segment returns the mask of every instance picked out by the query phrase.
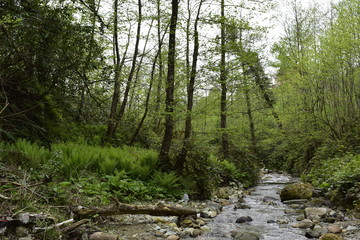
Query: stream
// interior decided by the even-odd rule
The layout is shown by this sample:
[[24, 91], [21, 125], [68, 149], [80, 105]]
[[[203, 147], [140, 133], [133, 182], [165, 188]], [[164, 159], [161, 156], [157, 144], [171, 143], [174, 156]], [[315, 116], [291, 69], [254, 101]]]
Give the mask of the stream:
[[[210, 240], [226, 240], [233, 239], [230, 235], [231, 231], [256, 233], [260, 239], [273, 240], [300, 240], [307, 239], [304, 235], [304, 231], [297, 228], [292, 228], [291, 225], [296, 222], [296, 215], [288, 215], [283, 212], [290, 207], [280, 202], [279, 191], [288, 183], [294, 182], [297, 180], [287, 175], [274, 173], [264, 175], [258, 186], [254, 187], [250, 195], [246, 195], [245, 199], [245, 204], [251, 208], [234, 210], [234, 205], [225, 206], [220, 214], [211, 221], [208, 225], [212, 230], [208, 233], [198, 237], [195, 239]], [[236, 220], [242, 216], [249, 216], [254, 220], [248, 223], [236, 223]], [[288, 224], [280, 224], [275, 222], [279, 220], [288, 222]], [[276, 221], [273, 223], [266, 223], [270, 220]]]

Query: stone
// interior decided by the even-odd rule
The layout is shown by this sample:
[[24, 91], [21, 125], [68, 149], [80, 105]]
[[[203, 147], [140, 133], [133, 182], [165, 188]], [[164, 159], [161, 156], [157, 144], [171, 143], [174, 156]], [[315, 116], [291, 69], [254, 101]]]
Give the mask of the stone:
[[308, 219], [313, 220], [317, 220], [321, 219], [321, 217], [326, 215], [328, 211], [328, 209], [326, 208], [305, 208], [305, 217]]
[[301, 221], [292, 225], [293, 228], [310, 228], [314, 226], [314, 224], [311, 220], [307, 219], [305, 219]]
[[193, 232], [195, 229], [193, 228], [185, 228], [184, 231], [185, 234], [192, 236]]
[[181, 237], [174, 235], [170, 235], [172, 236], [168, 236], [167, 239], [168, 240], [179, 240], [180, 238]]
[[339, 225], [335, 224], [330, 224], [327, 228], [330, 234], [331, 233], [335, 233], [333, 234], [339, 233], [343, 232], [342, 231], [341, 227]]
[[318, 238], [322, 235], [322, 231], [316, 230], [310, 230], [306, 232], [305, 236], [308, 238]]
[[32, 238], [30, 237], [20, 237], [22, 238], [18, 238], [18, 240], [32, 240]]
[[201, 229], [194, 229], [192, 233], [191, 232], [191, 237], [195, 238], [199, 236], [203, 233]]
[[202, 226], [200, 229], [204, 232], [208, 232], [211, 231], [211, 228], [205, 225], [206, 226]]
[[236, 223], [244, 223], [253, 221], [253, 219], [249, 216], [241, 216], [243, 217], [239, 217], [236, 221]]
[[303, 205], [301, 204], [305, 204], [309, 201], [306, 199], [292, 199], [294, 200], [289, 200], [283, 201], [283, 203], [289, 205], [296, 204]]
[[251, 207], [245, 204], [239, 203], [237, 203], [236, 205], [235, 203], [234, 210], [241, 209], [250, 209]]
[[248, 232], [238, 232], [233, 238], [233, 239], [240, 240], [257, 240], [261, 239], [254, 233]]
[[217, 216], [217, 212], [212, 210], [205, 210], [201, 212], [200, 215], [201, 217], [206, 218], [213, 218]]
[[276, 223], [275, 220], [267, 220], [267, 223], [271, 224], [272, 223]]
[[286, 219], [280, 219], [276, 221], [278, 224], [287, 224], [290, 222]]
[[295, 184], [290, 184], [285, 186], [281, 191], [280, 193], [280, 197], [282, 202], [289, 200], [300, 199], [311, 199], [312, 195], [313, 188], [311, 184], [307, 183], [293, 183]]
[[342, 240], [344, 239], [340, 236], [335, 234], [329, 233], [323, 235], [318, 239], [321, 240]]
[[322, 222], [329, 223], [334, 223], [336, 220], [336, 218], [332, 217], [324, 217], [326, 218], [322, 218]]

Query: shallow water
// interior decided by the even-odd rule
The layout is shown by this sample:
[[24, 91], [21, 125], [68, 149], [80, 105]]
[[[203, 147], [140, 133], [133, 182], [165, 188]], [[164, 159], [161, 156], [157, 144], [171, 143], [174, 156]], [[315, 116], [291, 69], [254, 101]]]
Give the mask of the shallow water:
[[[285, 184], [296, 181], [288, 175], [271, 173], [263, 176], [262, 181], [255, 187], [253, 192], [245, 197], [246, 205], [250, 206], [250, 209], [242, 209], [234, 210], [234, 205], [225, 206], [220, 214], [211, 221], [208, 225], [212, 230], [208, 233], [201, 236], [195, 239], [210, 240], [227, 240], [232, 239], [230, 235], [230, 231], [243, 231], [256, 233], [261, 239], [270, 240], [303, 240], [307, 239], [304, 235], [304, 231], [290, 226], [296, 222], [295, 217], [297, 216], [285, 214], [284, 210], [290, 208], [281, 202], [278, 192], [282, 189]], [[242, 216], [250, 216], [253, 220], [252, 222], [239, 224], [235, 221]], [[284, 220], [285, 218], [289, 224], [267, 223], [267, 220]], [[270, 202], [264, 202], [264, 197], [270, 197], [275, 199]]]

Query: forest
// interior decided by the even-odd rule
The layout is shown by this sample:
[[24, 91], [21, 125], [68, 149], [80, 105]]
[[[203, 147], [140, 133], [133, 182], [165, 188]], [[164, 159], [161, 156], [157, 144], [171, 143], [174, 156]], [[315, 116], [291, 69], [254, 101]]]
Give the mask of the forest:
[[[245, 187], [253, 186], [258, 182], [260, 170], [264, 168], [292, 173], [320, 188], [325, 189], [333, 202], [341, 202], [354, 209], [360, 209], [360, 0], [340, 0], [324, 8], [320, 3], [304, 4], [296, 0], [290, 0], [284, 13], [277, 12], [274, 1], [234, 0], [1, 0], [0, 8], [0, 215], [5, 215], [25, 207], [30, 209], [51, 203], [55, 205], [107, 205], [115, 199], [120, 202], [149, 201], [168, 198], [179, 199], [187, 192], [191, 199], [208, 199], [217, 188], [234, 182]], [[261, 24], [266, 17], [270, 22], [277, 22], [281, 30]], [[15, 182], [27, 185], [26, 189], [16, 188]], [[25, 190], [38, 183], [36, 192]]]

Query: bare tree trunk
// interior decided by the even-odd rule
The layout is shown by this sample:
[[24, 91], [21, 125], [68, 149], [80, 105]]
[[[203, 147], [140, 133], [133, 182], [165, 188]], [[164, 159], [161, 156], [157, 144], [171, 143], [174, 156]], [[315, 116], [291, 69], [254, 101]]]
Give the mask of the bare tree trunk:
[[132, 146], [135, 141], [140, 131], [147, 116], [149, 109], [150, 96], [151, 96], [152, 89], [155, 76], [155, 72], [156, 64], [158, 58], [161, 52], [160, 48], [161, 49], [165, 35], [167, 31], [165, 30], [164, 34], [160, 42], [159, 43], [159, 48], [157, 53], [154, 59], [152, 66], [150, 82], [149, 87], [147, 94], [145, 105], [145, 110], [137, 128], [132, 137], [129, 145]]
[[145, 53], [148, 43], [150, 35], [153, 25], [154, 19], [152, 19], [148, 32], [146, 36], [145, 44], [144, 45], [140, 60], [136, 71], [135, 78], [131, 94], [129, 102], [129, 106], [128, 109], [131, 110], [133, 105], [132, 105], [134, 101], [134, 97], [137, 85], [139, 80], [139, 76], [140, 70], [142, 66], [143, 61], [145, 54]]
[[226, 59], [226, 48], [225, 43], [226, 45], [225, 36], [225, 5], [224, 0], [221, 0], [221, 52], [220, 73], [221, 95], [221, 102], [220, 111], [221, 109], [220, 118], [220, 126], [222, 133], [222, 154], [224, 159], [228, 158], [229, 154], [229, 143], [227, 129], [227, 82]]
[[[159, 46], [159, 58], [158, 56], [159, 62], [159, 75], [156, 94], [156, 98], [155, 113], [159, 113], [160, 112], [161, 104], [161, 92], [162, 88], [163, 70], [162, 50], [160, 46], [161, 38], [161, 12], [160, 8], [161, 0], [157, 0], [157, 19], [158, 23], [157, 27], [158, 29], [157, 33]], [[162, 117], [160, 114], [157, 114], [157, 118], [155, 118], [154, 127], [155, 132], [158, 132], [159, 130]]]
[[[191, 71], [190, 76], [190, 80], [187, 87], [187, 109], [185, 127], [185, 134], [182, 149], [177, 159], [176, 163], [175, 168], [178, 172], [182, 172], [186, 159], [189, 150], [191, 146], [191, 142], [192, 120], [193, 98], [194, 92], [195, 81], [197, 70], [197, 63], [199, 52], [199, 44], [198, 23], [201, 7], [204, 0], [200, 0], [197, 14], [194, 25], [194, 47], [192, 63]], [[189, 15], [188, 21], [190, 21], [190, 10], [188, 6], [188, 11]], [[191, 2], [188, 0], [188, 4]]]
[[136, 40], [133, 58], [132, 60], [132, 64], [127, 81], [127, 82], [122, 103], [117, 117], [114, 132], [114, 134], [116, 130], [124, 115], [126, 106], [127, 105], [128, 97], [131, 86], [132, 81], [136, 66], [136, 62], [139, 48], [140, 36], [141, 31], [142, 15], [142, 5], [141, 0], [138, 0], [138, 24], [137, 31]]
[[130, 31], [128, 37], [128, 41], [121, 61], [120, 56], [118, 38], [118, 0], [115, 0], [114, 7], [114, 29], [113, 38], [114, 44], [115, 60], [115, 66], [114, 89], [110, 112], [108, 125], [106, 135], [107, 138], [110, 138], [114, 136], [115, 132], [116, 121], [117, 109], [120, 96], [120, 79], [122, 68], [125, 62], [125, 59], [130, 41]]
[[173, 135], [174, 122], [173, 118], [174, 106], [174, 94], [175, 64], [176, 30], [179, 4], [178, 0], [172, 0], [172, 11], [170, 24], [168, 60], [168, 70], [167, 79], [166, 94], [165, 125], [165, 131], [159, 155], [158, 165], [160, 169], [167, 171], [171, 168], [171, 164], [169, 154], [169, 152]]

